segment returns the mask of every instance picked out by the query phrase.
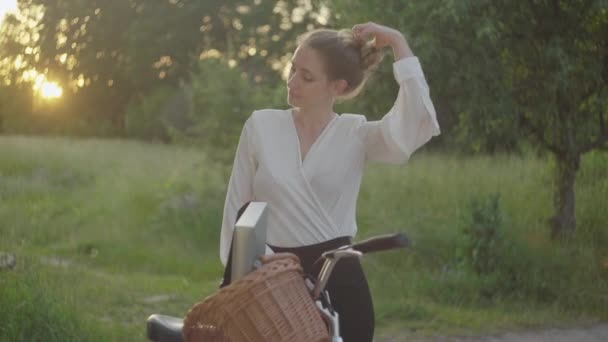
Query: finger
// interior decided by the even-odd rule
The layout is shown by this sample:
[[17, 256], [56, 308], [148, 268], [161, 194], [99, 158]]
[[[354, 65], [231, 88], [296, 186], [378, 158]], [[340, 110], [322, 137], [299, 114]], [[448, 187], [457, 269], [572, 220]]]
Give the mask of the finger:
[[381, 31], [377, 25], [371, 22], [370, 22], [365, 25], [361, 31], [361, 34], [365, 36], [366, 38], [370, 38], [375, 37], [378, 33], [382, 32]]
[[360, 39], [365, 39], [363, 40], [369, 39], [369, 30], [365, 29], [366, 28], [359, 27], [358, 29], [353, 31], [354, 36]]
[[359, 30], [363, 28], [369, 24], [367, 23], [359, 23], [361, 24], [356, 24], [353, 26], [353, 30]]
[[353, 34], [358, 36], [359, 34], [360, 36], [360, 33], [363, 27], [362, 24], [357, 24], [353, 26], [352, 30]]
[[353, 26], [352, 31], [356, 34], [361, 34], [365, 32], [365, 31], [369, 29], [369, 23], [366, 23], [362, 24], [357, 24]]

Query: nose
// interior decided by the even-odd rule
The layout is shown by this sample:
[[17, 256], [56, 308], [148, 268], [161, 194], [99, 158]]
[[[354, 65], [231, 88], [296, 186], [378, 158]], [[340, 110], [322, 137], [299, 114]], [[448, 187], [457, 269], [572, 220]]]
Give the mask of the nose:
[[297, 81], [295, 75], [295, 73], [292, 73], [289, 77], [287, 81], [287, 85], [288, 89], [293, 90], [295, 90], [297, 86]]

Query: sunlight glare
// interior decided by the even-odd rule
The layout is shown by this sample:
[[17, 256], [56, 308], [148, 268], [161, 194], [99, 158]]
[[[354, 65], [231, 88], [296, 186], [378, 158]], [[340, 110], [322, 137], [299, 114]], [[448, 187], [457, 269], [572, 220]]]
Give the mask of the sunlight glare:
[[48, 99], [52, 99], [61, 97], [63, 90], [57, 83], [53, 82], [46, 82], [41, 85], [40, 93], [42, 97]]
[[4, 0], [0, 1], [0, 25], [7, 13], [12, 12], [16, 12], [17, 10], [17, 5], [16, 0]]
[[35, 78], [33, 88], [43, 99], [55, 99], [61, 97], [63, 93], [63, 89], [55, 82], [50, 81], [46, 79], [46, 77], [42, 74], [38, 74]]

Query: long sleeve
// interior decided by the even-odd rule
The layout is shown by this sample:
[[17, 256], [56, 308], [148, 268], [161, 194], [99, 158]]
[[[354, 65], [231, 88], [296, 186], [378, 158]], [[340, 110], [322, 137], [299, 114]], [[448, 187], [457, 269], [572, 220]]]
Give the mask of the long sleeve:
[[257, 165], [255, 154], [255, 149], [253, 143], [252, 121], [250, 117], [243, 127], [237, 148], [233, 166], [227, 190], [224, 207], [220, 241], [220, 258], [223, 265], [227, 264], [234, 227], [238, 211], [244, 204], [254, 199], [253, 190], [253, 179]]
[[440, 134], [439, 125], [436, 118], [436, 113], [432, 102], [430, 98], [429, 89], [417, 57], [408, 57], [395, 62], [393, 66], [394, 77], [400, 86], [397, 98], [392, 108], [381, 120], [366, 122], [361, 126], [366, 160], [394, 164], [398, 164], [407, 161], [413, 152], [435, 136]]

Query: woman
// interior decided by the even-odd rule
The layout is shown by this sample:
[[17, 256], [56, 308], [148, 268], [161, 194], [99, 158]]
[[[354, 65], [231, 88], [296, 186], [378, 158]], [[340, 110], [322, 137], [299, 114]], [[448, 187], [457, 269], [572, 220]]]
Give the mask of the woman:
[[[292, 252], [299, 256], [306, 273], [317, 275], [321, 265], [313, 263], [322, 252], [350, 243], [357, 230], [355, 219], [356, 203], [365, 162], [370, 161], [398, 164], [405, 162], [415, 150], [439, 133], [435, 110], [429, 96], [429, 90], [419, 63], [401, 32], [372, 22], [353, 26], [352, 30], [316, 30], [300, 36], [287, 83], [289, 110], [257, 110], [245, 122], [237, 149], [225, 203], [220, 245], [220, 255], [223, 265], [227, 264], [234, 223], [239, 209], [250, 201], [263, 201], [269, 204], [267, 243], [274, 252]], [[352, 259], [338, 263], [328, 284], [332, 303], [340, 315], [341, 334], [345, 342], [372, 341], [374, 328], [373, 306], [367, 282], [358, 260]], [[369, 74], [380, 61], [384, 47], [391, 47], [395, 58], [393, 66], [394, 76], [400, 87], [394, 106], [380, 121], [367, 121], [364, 115], [346, 114], [337, 115], [332, 109], [336, 100], [354, 97], [362, 88]]]

